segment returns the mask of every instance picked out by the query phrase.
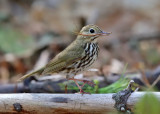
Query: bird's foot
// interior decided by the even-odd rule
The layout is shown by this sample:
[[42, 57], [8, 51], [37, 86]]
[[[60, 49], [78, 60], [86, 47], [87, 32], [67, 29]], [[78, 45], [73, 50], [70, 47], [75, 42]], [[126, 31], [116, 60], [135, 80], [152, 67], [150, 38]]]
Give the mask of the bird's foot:
[[80, 90], [81, 91], [75, 94], [83, 94], [81, 95], [86, 94], [90, 94], [90, 95], [92, 94], [88, 92], [84, 92], [81, 88]]

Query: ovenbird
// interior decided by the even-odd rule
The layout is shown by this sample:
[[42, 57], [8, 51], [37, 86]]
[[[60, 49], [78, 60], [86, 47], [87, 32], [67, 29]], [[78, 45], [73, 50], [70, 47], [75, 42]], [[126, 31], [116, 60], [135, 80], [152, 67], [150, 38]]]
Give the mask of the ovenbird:
[[[68, 80], [74, 80], [76, 84], [80, 90], [80, 93], [85, 93], [82, 89], [85, 83], [86, 83], [92, 86], [95, 84], [87, 80], [75, 79], [74, 77], [75, 75], [87, 70], [95, 61], [97, 59], [99, 51], [99, 48], [97, 40], [98, 37], [104, 35], [108, 35], [111, 33], [103, 32], [98, 26], [94, 25], [85, 25], [78, 34], [77, 38], [65, 49], [56, 56], [46, 65], [42, 68], [40, 69], [25, 75], [18, 80], [21, 81], [30, 76], [38, 74], [39, 75], [46, 75], [55, 73], [59, 73], [65, 75]], [[76, 82], [78, 81], [82, 81], [83, 83], [83, 85], [81, 86]]]

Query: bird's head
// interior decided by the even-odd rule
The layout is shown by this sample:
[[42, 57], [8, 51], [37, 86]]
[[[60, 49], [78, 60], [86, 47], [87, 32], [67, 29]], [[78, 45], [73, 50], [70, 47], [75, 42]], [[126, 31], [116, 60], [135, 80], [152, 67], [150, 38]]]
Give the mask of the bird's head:
[[87, 25], [85, 26], [84, 26], [78, 34], [78, 38], [76, 39], [82, 40], [86, 42], [92, 42], [96, 43], [97, 42], [97, 38], [101, 36], [105, 36], [104, 35], [106, 36], [112, 33], [108, 32], [105, 32], [101, 30], [98, 26], [94, 25]]

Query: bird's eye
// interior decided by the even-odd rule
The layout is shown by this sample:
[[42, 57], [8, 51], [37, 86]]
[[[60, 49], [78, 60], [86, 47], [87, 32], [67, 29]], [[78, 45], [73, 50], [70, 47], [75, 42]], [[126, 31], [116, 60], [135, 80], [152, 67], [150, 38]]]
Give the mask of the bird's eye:
[[89, 31], [91, 33], [95, 33], [95, 30], [91, 28]]

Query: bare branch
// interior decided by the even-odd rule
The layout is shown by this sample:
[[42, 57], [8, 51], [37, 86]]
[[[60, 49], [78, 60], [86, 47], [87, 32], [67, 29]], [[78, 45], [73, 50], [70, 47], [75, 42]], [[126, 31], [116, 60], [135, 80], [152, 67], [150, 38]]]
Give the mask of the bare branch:
[[[0, 113], [6, 113], [15, 114], [20, 112], [24, 114], [27, 113], [42, 114], [46, 113], [47, 114], [55, 113], [53, 114], [59, 113], [57, 114], [66, 113], [88, 113], [101, 113], [115, 110], [114, 107], [115, 102], [112, 98], [112, 95], [114, 94], [94, 94], [90, 95], [86, 94], [82, 96], [81, 94], [29, 94], [23, 93], [25, 94], [1, 94], [0, 97]], [[132, 109], [135, 104], [145, 93], [146, 92], [134, 92], [129, 98], [127, 102], [127, 106]], [[160, 101], [160, 92], [153, 92], [157, 97]]]

